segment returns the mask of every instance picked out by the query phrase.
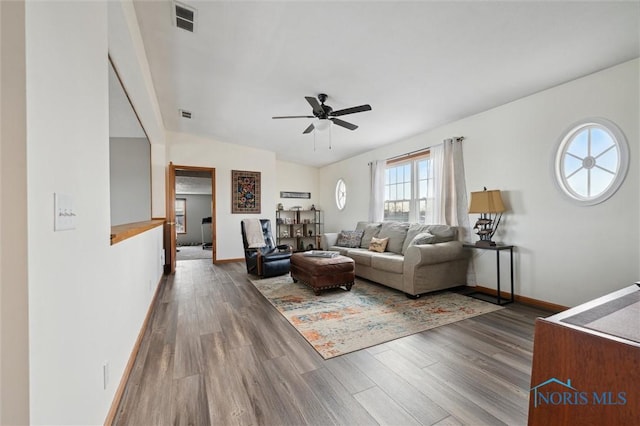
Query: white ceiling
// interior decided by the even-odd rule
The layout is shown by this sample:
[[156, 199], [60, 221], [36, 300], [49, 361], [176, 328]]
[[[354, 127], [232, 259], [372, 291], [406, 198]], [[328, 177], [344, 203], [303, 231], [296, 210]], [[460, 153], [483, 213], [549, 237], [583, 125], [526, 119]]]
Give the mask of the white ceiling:
[[[189, 33], [173, 26], [171, 1], [134, 1], [165, 127], [172, 131], [190, 133], [225, 142], [247, 145], [275, 151], [278, 159], [319, 167], [408, 137], [640, 56], [640, 1], [618, 2], [540, 1], [536, 2], [334, 1], [182, 1], [197, 11], [196, 33]], [[312, 119], [271, 120], [276, 115], [310, 115], [311, 108], [303, 96], [316, 96], [319, 92], [330, 95], [326, 103], [336, 110], [367, 103], [373, 107], [372, 111], [340, 117], [361, 127], [353, 132], [336, 126], [332, 130], [332, 150], [319, 134], [314, 152], [314, 134], [301, 134]], [[179, 108], [193, 112], [193, 120], [180, 119]]]

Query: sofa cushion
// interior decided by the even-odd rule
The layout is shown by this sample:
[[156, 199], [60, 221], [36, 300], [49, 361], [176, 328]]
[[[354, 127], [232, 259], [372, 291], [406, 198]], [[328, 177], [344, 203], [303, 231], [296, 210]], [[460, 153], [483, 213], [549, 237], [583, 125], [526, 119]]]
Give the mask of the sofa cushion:
[[405, 241], [402, 248], [402, 254], [405, 254], [411, 242], [418, 234], [427, 232], [435, 236], [437, 243], [457, 240], [457, 228], [449, 225], [429, 225], [417, 223], [412, 223], [409, 227]]
[[404, 254], [411, 242], [417, 235], [421, 233], [428, 232], [429, 225], [418, 223], [411, 223], [407, 231], [407, 235], [402, 248], [402, 254]]
[[349, 249], [346, 255], [354, 260], [357, 265], [367, 266], [371, 266], [371, 258], [374, 253], [365, 249], [361, 249], [357, 248], [355, 249]]
[[384, 252], [387, 246], [389, 239], [390, 238], [384, 238], [378, 239], [380, 238], [373, 237], [370, 244], [368, 248], [368, 250], [381, 253]]
[[335, 246], [331, 246], [326, 249], [329, 251], [335, 251], [339, 253], [339, 254], [343, 256], [347, 256], [350, 249], [345, 247]]
[[369, 245], [371, 241], [372, 237], [378, 237], [379, 232], [382, 224], [375, 222], [358, 222], [356, 229], [363, 231], [363, 235], [361, 241], [360, 248], [368, 249]]
[[425, 232], [417, 234], [414, 238], [413, 238], [409, 244], [409, 246], [415, 245], [432, 244], [437, 242], [437, 237], [436, 237], [430, 233], [426, 232]]
[[457, 228], [453, 226], [445, 225], [429, 225], [427, 231], [436, 237], [438, 243], [452, 241], [456, 240], [457, 236]]
[[401, 274], [403, 273], [404, 260], [404, 256], [388, 252], [383, 253], [374, 253], [371, 259], [371, 266], [375, 269], [383, 271]]
[[339, 233], [336, 245], [340, 247], [344, 247], [355, 248], [360, 246], [362, 235], [362, 231], [346, 231], [344, 230]]
[[386, 250], [393, 253], [402, 254], [403, 245], [409, 228], [409, 223], [399, 222], [383, 222], [382, 226], [378, 235], [378, 238], [389, 238]]

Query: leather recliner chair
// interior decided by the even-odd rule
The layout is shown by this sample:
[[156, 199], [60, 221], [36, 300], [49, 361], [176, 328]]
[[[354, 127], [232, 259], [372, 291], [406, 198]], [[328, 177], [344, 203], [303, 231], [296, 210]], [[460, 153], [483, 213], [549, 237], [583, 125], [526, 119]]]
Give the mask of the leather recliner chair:
[[271, 229], [271, 223], [269, 219], [259, 219], [263, 233], [266, 246], [261, 248], [249, 248], [245, 230], [244, 224], [241, 220], [241, 230], [245, 252], [245, 260], [248, 273], [264, 278], [272, 277], [289, 273], [290, 269], [290, 258], [292, 254], [292, 248], [288, 245], [280, 245], [276, 246]]

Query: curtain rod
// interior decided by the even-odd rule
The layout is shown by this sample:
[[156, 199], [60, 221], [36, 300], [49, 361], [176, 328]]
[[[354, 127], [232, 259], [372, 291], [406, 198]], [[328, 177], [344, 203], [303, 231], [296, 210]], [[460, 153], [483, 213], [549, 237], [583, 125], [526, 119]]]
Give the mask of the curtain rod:
[[[426, 147], [428, 148], [424, 148], [416, 150], [406, 153], [391, 157], [385, 159], [385, 161], [389, 161], [404, 157], [413, 155], [418, 153], [425, 152], [429, 151], [430, 147]], [[466, 138], [463, 136], [459, 137], [450, 138], [452, 139], [459, 142], [463, 141]], [[370, 161], [369, 166], [371, 163]]]

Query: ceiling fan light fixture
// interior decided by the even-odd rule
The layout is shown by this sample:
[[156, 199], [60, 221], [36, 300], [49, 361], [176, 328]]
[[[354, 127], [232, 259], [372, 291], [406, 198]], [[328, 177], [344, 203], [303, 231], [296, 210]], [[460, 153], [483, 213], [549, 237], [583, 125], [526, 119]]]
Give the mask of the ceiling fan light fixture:
[[327, 130], [330, 126], [331, 123], [329, 119], [324, 119], [318, 118], [314, 124], [315, 129], [318, 131], [322, 131]]

